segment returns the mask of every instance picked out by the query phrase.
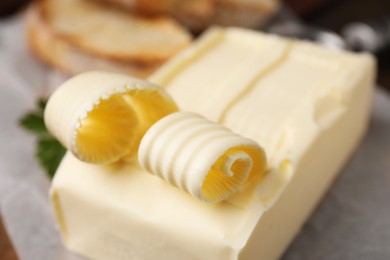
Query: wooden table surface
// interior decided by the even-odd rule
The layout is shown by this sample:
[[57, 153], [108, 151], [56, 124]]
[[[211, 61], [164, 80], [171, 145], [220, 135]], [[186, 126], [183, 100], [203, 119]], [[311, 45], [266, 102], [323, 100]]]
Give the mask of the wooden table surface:
[[[297, 10], [301, 12], [306, 22], [338, 32], [345, 24], [356, 21], [360, 21], [377, 17], [385, 14], [389, 15], [390, 5], [390, 1], [386, 0], [336, 0], [331, 1], [319, 0], [315, 1], [289, 0], [285, 1], [289, 3]], [[0, 260], [15, 260], [17, 257], [10, 241], [7, 235], [0, 216]], [[388, 51], [381, 56], [381, 61], [379, 69], [378, 78], [379, 84], [387, 90], [390, 91], [390, 51]], [[311, 8], [317, 8], [314, 12], [305, 6], [305, 2], [311, 5]], [[317, 4], [313, 4], [313, 2], [318, 2]]]
[[17, 257], [10, 241], [7, 236], [4, 226], [1, 220], [1, 214], [0, 217], [0, 259], [3, 260], [13, 260], [17, 259]]

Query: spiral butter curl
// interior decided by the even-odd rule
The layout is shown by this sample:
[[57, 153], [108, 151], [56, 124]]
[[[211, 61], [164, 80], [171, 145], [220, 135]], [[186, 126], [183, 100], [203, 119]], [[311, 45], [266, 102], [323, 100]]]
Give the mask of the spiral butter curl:
[[140, 164], [148, 171], [175, 186], [206, 202], [218, 202], [226, 199], [243, 188], [254, 178], [265, 173], [266, 167], [266, 160], [264, 151], [257, 143], [249, 139], [237, 135], [221, 125], [215, 124], [196, 114], [187, 112], [176, 112], [161, 119], [152, 126], [146, 133], [139, 146], [138, 157]]
[[111, 163], [122, 159], [135, 158], [137, 154], [139, 143], [147, 129], [162, 117], [178, 110], [176, 104], [163, 89], [146, 81], [119, 74], [100, 72], [88, 72], [76, 76], [63, 83], [53, 94], [49, 100], [44, 114], [45, 123], [51, 133], [68, 149], [78, 158], [83, 161], [100, 164]]

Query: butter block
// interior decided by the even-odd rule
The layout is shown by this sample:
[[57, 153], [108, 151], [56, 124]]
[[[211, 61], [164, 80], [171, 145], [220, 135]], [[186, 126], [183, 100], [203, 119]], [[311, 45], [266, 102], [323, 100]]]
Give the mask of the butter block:
[[269, 160], [269, 170], [264, 178], [235, 195], [229, 200], [214, 204], [209, 204], [199, 201], [148, 173], [136, 164], [91, 165], [80, 161], [68, 152], [53, 181], [51, 195], [64, 244], [71, 250], [92, 259], [277, 259], [295, 236], [361, 139], [367, 127], [375, 67], [374, 59], [368, 54], [357, 54], [325, 49], [312, 43], [285, 39], [242, 29], [216, 29], [210, 30], [194, 44], [166, 64], [150, 78], [153, 83], [165, 87], [182, 109], [201, 114], [210, 120], [223, 125], [243, 136], [253, 139], [263, 147]]

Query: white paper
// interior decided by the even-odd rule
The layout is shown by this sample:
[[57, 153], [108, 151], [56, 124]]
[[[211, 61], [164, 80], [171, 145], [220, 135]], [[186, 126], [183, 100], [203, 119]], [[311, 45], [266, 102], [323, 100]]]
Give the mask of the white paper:
[[25, 113], [34, 108], [38, 97], [47, 95], [63, 78], [48, 70], [31, 55], [26, 45], [23, 22], [20, 17], [15, 17], [0, 24], [0, 166], [0, 212], [7, 231], [20, 259], [33, 260], [80, 259], [66, 250], [61, 244], [60, 237], [55, 225], [54, 218], [48, 199], [48, 192], [50, 181], [40, 167], [34, 156], [35, 150], [35, 140], [34, 136], [26, 132], [18, 126], [18, 121]]

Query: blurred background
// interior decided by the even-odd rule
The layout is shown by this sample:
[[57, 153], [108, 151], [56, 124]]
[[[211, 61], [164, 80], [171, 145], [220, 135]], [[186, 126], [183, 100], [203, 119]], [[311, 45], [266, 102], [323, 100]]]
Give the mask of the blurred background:
[[[389, 39], [390, 27], [390, 1], [386, 0], [302, 0], [285, 0], [286, 4], [293, 9], [296, 14], [304, 21], [308, 24], [333, 31], [337, 33], [342, 33], [345, 28], [349, 25], [356, 22], [371, 23], [384, 19], [386, 24], [384, 34], [387, 34], [386, 38]], [[390, 45], [389, 45], [376, 53], [380, 63], [378, 77], [378, 84], [390, 91]]]
[[[378, 84], [390, 91], [390, 1], [386, 0], [282, 0], [282, 6], [266, 5], [262, 14], [256, 13], [257, 16], [263, 16], [268, 19], [258, 20], [253, 20], [257, 26], [261, 25], [260, 29], [268, 29], [270, 24], [274, 23], [276, 17], [277, 23], [281, 22], [278, 17], [283, 13], [283, 21], [291, 19], [290, 14], [304, 24], [319, 30], [331, 31], [341, 36], [343, 41], [349, 37], [350, 42], [354, 42], [354, 49], [362, 49], [360, 45], [364, 45], [366, 49], [374, 53], [378, 57], [379, 65]], [[253, 27], [254, 23], [249, 22], [240, 24], [240, 21], [234, 20], [230, 22], [215, 20], [210, 20], [205, 24], [200, 24], [193, 20], [199, 20], [200, 15], [208, 12], [207, 0], [189, 1], [199, 3], [181, 7], [173, 6], [173, 0], [165, 0], [158, 4], [150, 0], [140, 1], [138, 7], [131, 6], [127, 3], [138, 1], [115, 0], [100, 0], [100, 2], [107, 2], [127, 11], [134, 11], [148, 15], [170, 15], [183, 24], [195, 35], [197, 35], [208, 26], [214, 23], [220, 23], [228, 25], [241, 25], [249, 27]], [[3, 21], [24, 9], [31, 0], [2, 0], [0, 6], [0, 16]], [[302, 37], [302, 32], [294, 28], [283, 28], [281, 34], [285, 34], [296, 37], [297, 36]], [[149, 71], [143, 70], [140, 75], [147, 75], [158, 66], [155, 64], [143, 64], [144, 67], [149, 66]], [[45, 54], [34, 51], [45, 60]], [[306, 35], [302, 38], [311, 38], [313, 35]], [[333, 42], [339, 39], [327, 39], [325, 40]], [[276, 0], [263, 2], [280, 2]], [[176, 8], [177, 12], [170, 10]], [[58, 63], [53, 65], [59, 67]], [[287, 9], [288, 16], [285, 15]], [[48, 62], [52, 64], [57, 62], [55, 62]], [[288, 33], [289, 29], [292, 33]], [[237, 2], [233, 0], [232, 3]]]
[[[121, 20], [116, 24], [129, 22], [127, 17], [122, 17], [124, 10], [141, 14], [142, 18], [130, 18], [137, 20], [142, 28], [148, 28], [152, 31], [157, 29], [148, 23], [149, 19], [161, 19], [159, 24], [164, 23], [164, 28], [172, 28], [166, 32], [159, 29], [160, 39], [169, 39], [173, 30], [175, 34], [175, 41], [168, 44], [171, 48], [159, 49], [146, 55], [137, 45], [131, 51], [118, 48], [110, 49], [105, 45], [97, 45], [84, 37], [86, 28], [80, 28], [80, 31], [73, 30], [75, 25], [64, 26], [61, 19], [69, 19], [72, 14], [63, 18], [56, 13], [58, 8], [72, 12], [72, 8], [68, 8], [60, 3], [76, 3], [76, 0], [42, 0], [39, 4], [35, 3], [34, 9], [30, 8], [29, 13], [27, 34], [29, 41], [29, 47], [34, 54], [35, 58], [50, 68], [56, 69], [67, 75], [72, 75], [91, 68], [100, 68], [132, 74], [142, 77], [147, 76], [178, 51], [188, 45], [191, 40], [212, 24], [233, 25], [240, 25], [253, 28], [258, 27], [269, 32], [314, 40], [334, 48], [344, 48], [356, 51], [370, 51], [377, 56], [379, 65], [378, 74], [378, 86], [384, 89], [390, 93], [390, 0], [283, 0], [280, 5], [274, 3], [279, 1], [270, 1], [258, 11], [246, 11], [245, 15], [252, 19], [241, 20], [242, 13], [238, 14], [230, 10], [228, 6], [219, 6], [217, 12], [224, 12], [238, 19], [215, 18], [210, 16], [214, 9], [206, 0], [194, 1], [200, 3], [195, 5], [172, 7], [172, 1], [162, 1], [161, 4], [151, 5], [160, 1], [143, 1], [144, 5], [136, 7], [127, 5], [124, 0], [98, 0], [110, 2], [108, 9], [117, 10]], [[4, 27], [17, 17], [25, 16], [24, 12], [31, 0], [0, 0], [0, 25]], [[0, 260], [13, 260], [18, 259], [2, 223], [0, 214]], [[80, 66], [70, 66], [72, 62], [60, 57], [64, 54], [55, 48], [50, 48], [51, 44], [65, 46]], [[150, 50], [157, 48], [153, 42], [145, 41], [144, 45], [150, 45]], [[80, 10], [89, 9], [84, 5], [80, 5]], [[39, 12], [46, 9], [45, 15]], [[52, 3], [44, 6], [43, 2]], [[56, 37], [59, 35], [71, 37]], [[123, 34], [120, 30], [117, 35]], [[76, 12], [75, 21], [78, 19]]]

